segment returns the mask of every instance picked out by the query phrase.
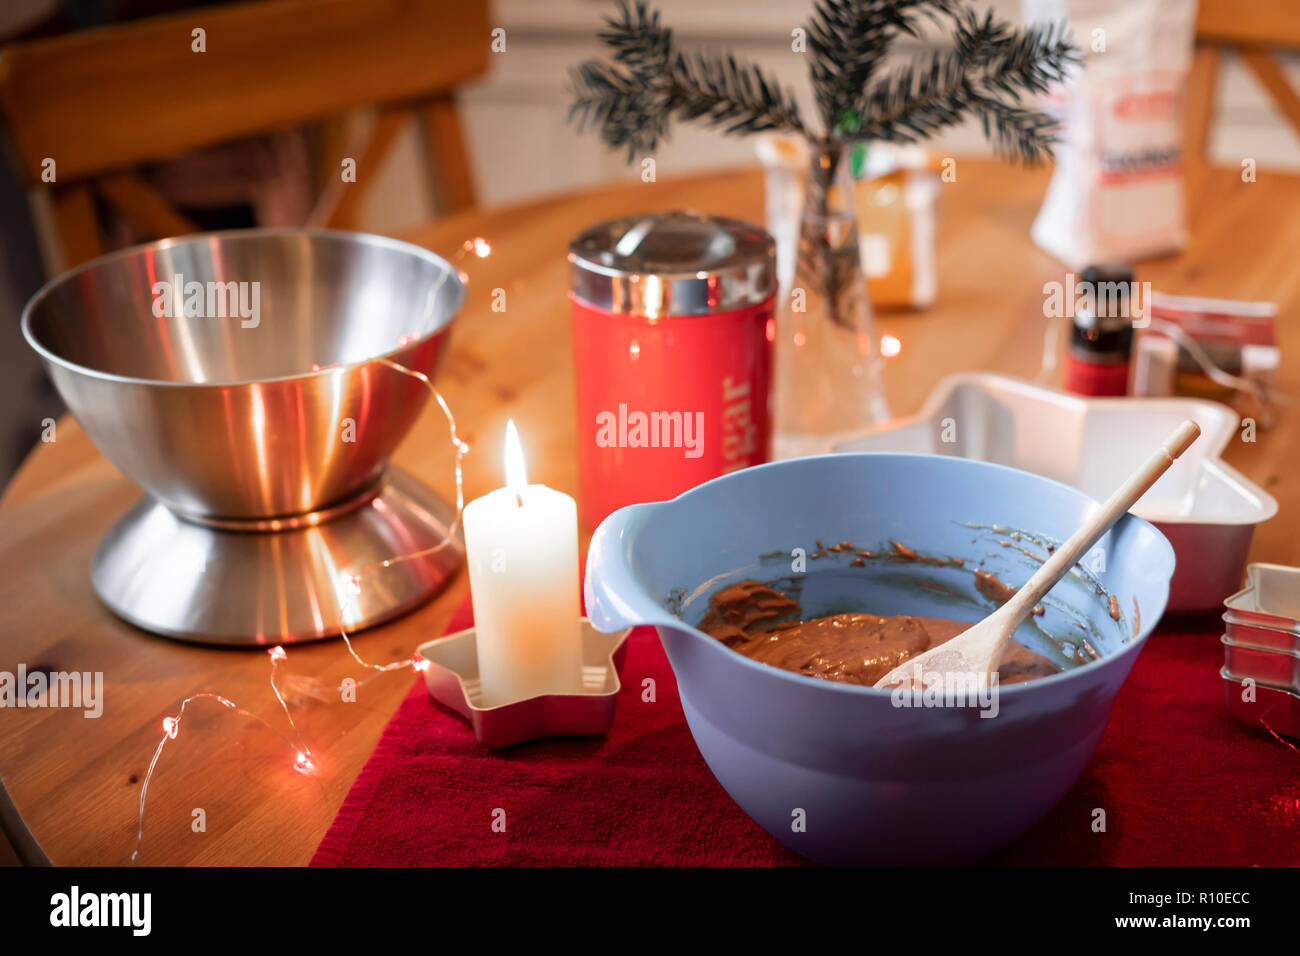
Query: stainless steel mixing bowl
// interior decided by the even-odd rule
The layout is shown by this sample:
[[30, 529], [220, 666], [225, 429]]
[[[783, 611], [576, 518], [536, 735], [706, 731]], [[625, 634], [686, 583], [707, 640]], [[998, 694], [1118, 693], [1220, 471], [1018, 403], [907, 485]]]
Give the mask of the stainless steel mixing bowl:
[[[112, 609], [144, 627], [173, 635], [234, 641], [321, 636], [337, 631], [332, 578], [358, 561], [428, 546], [449, 518], [433, 497], [407, 482], [390, 494], [383, 479], [387, 459], [417, 419], [428, 395], [423, 384], [377, 358], [433, 376], [447, 342], [448, 327], [464, 296], [463, 282], [449, 262], [420, 247], [377, 236], [320, 230], [278, 229], [233, 231], [162, 241], [104, 256], [56, 278], [34, 296], [22, 314], [23, 334], [42, 359], [70, 411], [104, 455], [173, 514], [159, 516], [148, 502], [112, 531], [96, 559], [95, 586]], [[361, 627], [429, 595], [448, 568], [417, 565], [389, 575], [378, 592], [357, 597], [361, 609], [346, 621]], [[217, 607], [237, 579], [256, 607], [246, 613]], [[168, 549], [202, 555], [201, 574], [177, 570]], [[253, 532], [276, 534], [274, 546], [252, 548], [230, 536]], [[347, 518], [356, 526], [323, 536], [311, 529]], [[267, 569], [247, 568], [250, 552], [269, 554]], [[164, 610], [148, 592], [171, 591]], [[244, 567], [223, 581], [222, 563]], [[197, 543], [195, 527], [210, 533]]]
[[[370, 360], [381, 356], [432, 375], [446, 343], [445, 332], [465, 293], [457, 274], [447, 261], [420, 247], [372, 235], [310, 230], [247, 230], [171, 239], [109, 255], [58, 277], [34, 295], [21, 318], [25, 338], [42, 357], [66, 405], [105, 456], [157, 499], [181, 514], [203, 518], [264, 518], [304, 513], [349, 498], [377, 479], [384, 463], [419, 415], [427, 393], [421, 382]], [[258, 306], [256, 319], [232, 316], [159, 317], [158, 283], [177, 283], [200, 283], [203, 312], [230, 312], [230, 283], [248, 283], [245, 301]]]

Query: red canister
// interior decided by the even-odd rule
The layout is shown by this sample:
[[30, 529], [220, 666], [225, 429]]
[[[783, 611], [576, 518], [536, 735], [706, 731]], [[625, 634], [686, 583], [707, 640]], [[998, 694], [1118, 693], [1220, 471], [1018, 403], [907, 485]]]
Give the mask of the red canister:
[[581, 518], [590, 529], [622, 505], [669, 499], [704, 481], [768, 459], [771, 427], [769, 404], [776, 277], [774, 241], [764, 229], [739, 221], [685, 211], [627, 217], [602, 223], [573, 238], [569, 253], [574, 344]]

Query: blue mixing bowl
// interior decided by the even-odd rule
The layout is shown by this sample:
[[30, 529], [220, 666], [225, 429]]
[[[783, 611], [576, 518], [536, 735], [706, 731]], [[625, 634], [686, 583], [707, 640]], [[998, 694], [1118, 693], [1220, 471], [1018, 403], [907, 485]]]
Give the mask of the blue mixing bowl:
[[[1000, 686], [995, 717], [971, 707], [901, 707], [889, 691], [816, 679], [752, 661], [696, 629], [711, 593], [735, 580], [800, 577], [805, 615], [851, 610], [979, 620], [996, 606], [974, 590], [974, 570], [983, 567], [1011, 585], [1023, 584], [1034, 568], [1034, 543], [1066, 539], [1096, 503], [1078, 490], [1034, 474], [977, 461], [930, 455], [840, 454], [773, 463], [726, 475], [666, 502], [623, 507], [599, 525], [589, 551], [585, 581], [587, 612], [596, 629], [611, 632], [635, 625], [655, 625], [677, 679], [683, 709], [696, 744], [719, 782], [746, 813], [786, 846], [811, 859], [834, 864], [936, 864], [975, 861], [1008, 844], [1039, 821], [1077, 781], [1100, 740], [1111, 706], [1142, 645], [1164, 611], [1175, 561], [1171, 546], [1150, 523], [1128, 514], [1102, 539], [1087, 562], [1052, 589], [1043, 617], [1032, 618], [1016, 636], [1023, 644], [1063, 661], [1086, 639], [1098, 658], [1036, 681]], [[800, 552], [817, 553], [817, 539], [882, 554], [894, 540], [923, 555], [957, 557], [963, 563], [929, 564], [892, 555], [855, 565], [849, 549], [798, 562]]]

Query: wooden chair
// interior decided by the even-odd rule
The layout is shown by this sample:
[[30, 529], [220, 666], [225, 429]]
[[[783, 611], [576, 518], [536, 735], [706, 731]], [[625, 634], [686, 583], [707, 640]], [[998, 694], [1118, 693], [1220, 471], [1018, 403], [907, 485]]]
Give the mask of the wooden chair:
[[1188, 126], [1186, 155], [1191, 166], [1205, 167], [1209, 134], [1212, 122], [1215, 84], [1223, 50], [1234, 49], [1259, 80], [1290, 124], [1300, 133], [1300, 96], [1289, 82], [1274, 53], [1276, 49], [1300, 50], [1300, 5], [1291, 0], [1199, 0], [1196, 28], [1197, 43], [1187, 89], [1186, 111]]
[[[423, 129], [432, 186], [444, 213], [474, 205], [473, 183], [453, 93], [456, 86], [486, 70], [491, 40], [486, 0], [267, 0], [206, 8], [7, 46], [0, 51], [0, 105], [38, 208], [46, 198], [57, 243], [55, 268], [66, 268], [98, 255], [105, 249], [96, 210], [97, 197], [143, 234], [159, 238], [198, 230], [132, 167], [278, 129], [334, 120], [368, 106], [379, 110], [367, 142], [332, 159], [333, 185], [323, 190], [312, 221], [344, 229], [354, 222], [366, 186], [406, 120], [416, 119]], [[344, 184], [340, 172], [345, 155], [356, 160], [357, 181]], [[200, 29], [204, 51], [196, 51]]]

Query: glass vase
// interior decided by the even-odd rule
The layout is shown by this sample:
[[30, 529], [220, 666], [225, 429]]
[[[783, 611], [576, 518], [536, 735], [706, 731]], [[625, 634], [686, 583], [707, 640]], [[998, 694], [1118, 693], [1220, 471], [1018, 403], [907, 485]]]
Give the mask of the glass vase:
[[833, 443], [889, 419], [873, 315], [861, 258], [851, 165], [852, 145], [809, 145], [807, 167], [802, 177], [769, 166], [767, 183], [769, 228], [777, 240], [778, 274], [781, 280], [776, 323], [776, 383], [773, 453], [779, 459], [828, 452]]

